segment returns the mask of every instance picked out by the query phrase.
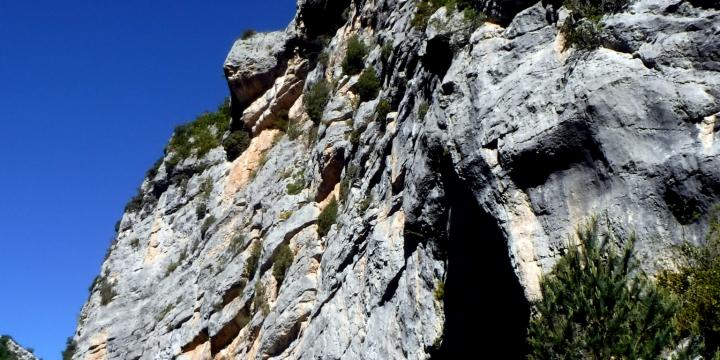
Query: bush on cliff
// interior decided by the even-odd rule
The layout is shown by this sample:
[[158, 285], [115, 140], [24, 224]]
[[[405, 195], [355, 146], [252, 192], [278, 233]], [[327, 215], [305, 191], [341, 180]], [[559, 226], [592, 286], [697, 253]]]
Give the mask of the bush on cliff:
[[65, 360], [72, 360], [72, 358], [77, 350], [77, 345], [76, 341], [74, 341], [72, 337], [68, 337], [66, 340], [66, 347], [62, 352], [62, 359]]
[[250, 137], [247, 132], [242, 130], [238, 130], [231, 133], [224, 139], [222, 144], [226, 152], [226, 157], [228, 161], [233, 161], [238, 157], [249, 147], [250, 141]]
[[361, 74], [356, 85], [359, 97], [361, 101], [368, 101], [377, 98], [381, 84], [376, 72], [374, 68], [370, 67]]
[[318, 218], [317, 225], [317, 232], [320, 237], [324, 236], [329, 232], [330, 228], [336, 221], [338, 210], [338, 203], [334, 197], [325, 208], [321, 212]]
[[685, 337], [692, 337], [702, 350], [703, 356], [707, 359], [720, 358], [720, 208], [716, 207], [711, 213], [708, 234], [705, 242], [700, 245], [685, 243], [679, 247], [679, 253], [675, 258], [680, 260], [678, 271], [666, 271], [659, 276], [659, 284], [679, 297], [681, 305], [678, 314], [677, 330]]
[[593, 50], [601, 45], [600, 35], [602, 28], [600, 21], [604, 15], [613, 14], [625, 8], [628, 4], [628, 0], [564, 0], [564, 6], [572, 12], [563, 23], [560, 30], [563, 34], [565, 38], [565, 48], [573, 47], [583, 50]]
[[203, 156], [213, 148], [220, 146], [220, 141], [230, 124], [230, 103], [227, 98], [218, 108], [216, 111], [203, 113], [192, 122], [177, 127], [170, 141], [165, 150], [165, 154], [172, 154], [167, 165], [172, 168], [193, 154], [199, 157]]
[[678, 338], [674, 327], [676, 303], [665, 291], [655, 286], [637, 267], [633, 254], [634, 237], [628, 238], [623, 249], [618, 249], [611, 244], [616, 239], [612, 232], [600, 232], [597, 221], [593, 220], [578, 232], [579, 245], [570, 247], [567, 253], [560, 258], [552, 271], [541, 282], [542, 299], [533, 304], [538, 313], [530, 322], [529, 329], [530, 359], [658, 359], [664, 350], [672, 349]]
[[330, 93], [330, 87], [326, 80], [321, 80], [309, 87], [303, 98], [304, 106], [306, 112], [313, 122], [317, 123], [321, 120], [324, 109], [329, 99]]
[[346, 52], [345, 56], [342, 62], [342, 66], [343, 72], [347, 75], [355, 75], [360, 73], [365, 66], [364, 62], [368, 51], [366, 45], [355, 35], [348, 40]]
[[282, 243], [278, 248], [273, 256], [273, 275], [277, 281], [278, 287], [282, 284], [285, 275], [288, 269], [292, 263], [294, 258], [293, 253], [291, 249], [287, 243]]

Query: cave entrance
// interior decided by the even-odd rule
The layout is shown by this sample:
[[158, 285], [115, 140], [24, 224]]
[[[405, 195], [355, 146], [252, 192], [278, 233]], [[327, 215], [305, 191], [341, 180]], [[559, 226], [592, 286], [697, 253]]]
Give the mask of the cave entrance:
[[454, 359], [477, 353], [479, 349], [486, 349], [490, 353], [502, 354], [502, 359], [525, 359], [528, 350], [526, 334], [530, 313], [530, 309], [521, 286], [511, 264], [506, 243], [496, 221], [479, 207], [472, 193], [456, 182], [448, 186], [450, 193], [449, 235], [445, 248], [448, 258], [447, 276], [444, 288], [444, 305], [446, 319], [442, 344], [432, 358], [437, 359]]

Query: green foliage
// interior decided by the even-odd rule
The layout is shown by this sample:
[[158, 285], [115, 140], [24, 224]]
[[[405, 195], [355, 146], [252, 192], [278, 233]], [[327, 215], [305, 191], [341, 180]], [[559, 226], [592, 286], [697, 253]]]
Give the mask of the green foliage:
[[369, 207], [373, 200], [373, 196], [372, 195], [368, 195], [359, 203], [358, 208], [360, 212], [365, 212]]
[[160, 167], [163, 163], [163, 158], [159, 158], [161, 159], [157, 159], [150, 169], [148, 169], [146, 173], [146, 177], [151, 180], [155, 178], [155, 177], [158, 173]]
[[253, 29], [247, 29], [245, 30], [244, 30], [241, 36], [241, 38], [242, 40], [246, 40], [252, 37], [258, 33]]
[[207, 112], [200, 115], [192, 122], [177, 127], [174, 132], [173, 136], [165, 150], [166, 154], [173, 154], [168, 163], [172, 168], [193, 154], [199, 157], [204, 156], [210, 150], [221, 145], [220, 140], [229, 127], [230, 111], [230, 105], [229, 100], [225, 100], [218, 108], [215, 112]]
[[571, 13], [560, 28], [565, 37], [565, 48], [574, 47], [583, 50], [592, 50], [596, 48], [601, 44], [600, 35], [602, 28], [600, 21], [604, 15], [618, 12], [628, 5], [628, 0], [565, 0], [564, 5]]
[[392, 111], [390, 102], [386, 99], [384, 99], [384, 98], [379, 101], [375, 111], [376, 115], [376, 120], [380, 122], [384, 125], [388, 114]]
[[383, 45], [381, 49], [381, 60], [383, 64], [387, 65], [392, 55], [393, 47], [392, 41], [388, 41], [383, 44]]
[[241, 249], [245, 242], [245, 237], [243, 234], [239, 233], [233, 236], [230, 242], [229, 247], [230, 252], [234, 255], [240, 252]]
[[186, 260], [188, 256], [187, 251], [184, 250], [180, 255], [180, 257], [175, 261], [171, 262], [166, 270], [165, 277], [169, 276], [171, 274]]
[[289, 121], [287, 127], [285, 131], [288, 136], [289, 140], [296, 140], [302, 133], [301, 129], [300, 124], [294, 121]]
[[301, 171], [299, 171], [295, 173], [293, 182], [290, 183], [286, 185], [286, 189], [288, 194], [291, 195], [296, 195], [300, 193], [305, 187], [305, 181], [303, 177], [303, 175]]
[[216, 219], [213, 215], [210, 215], [210, 216], [206, 218], [201, 227], [201, 237], [204, 238], [208, 231], [211, 225], [215, 223]]
[[310, 86], [304, 96], [303, 101], [305, 110], [313, 122], [317, 123], [321, 120], [324, 109], [329, 100], [330, 92], [330, 88], [328, 82], [324, 80], [322, 80]]
[[115, 291], [114, 286], [107, 278], [107, 276], [101, 276], [98, 282], [100, 297], [101, 300], [100, 303], [103, 307], [108, 304], [113, 300], [116, 295], [117, 297], [117, 292]]
[[323, 67], [327, 67], [329, 63], [329, 56], [328, 52], [324, 51], [318, 56], [318, 63], [322, 65]]
[[361, 101], [368, 101], [373, 99], [377, 97], [381, 84], [376, 72], [374, 68], [370, 67], [361, 74], [356, 85], [358, 93], [360, 97]]
[[250, 141], [250, 137], [246, 131], [240, 130], [231, 133], [224, 139], [222, 144], [226, 152], [226, 157], [228, 161], [233, 161], [238, 157], [249, 147]]
[[198, 220], [202, 219], [207, 213], [208, 209], [207, 208], [207, 204], [204, 202], [200, 202], [195, 209], [196, 216]]
[[246, 266], [244, 272], [244, 277], [251, 280], [253, 276], [257, 269], [260, 256], [262, 250], [262, 246], [260, 241], [256, 241], [253, 245], [249, 256], [246, 262]]
[[707, 360], [720, 355], [720, 208], [714, 208], [710, 215], [709, 229], [706, 241], [701, 245], [686, 243], [680, 246], [677, 258], [681, 262], [677, 272], [666, 271], [659, 275], [659, 284], [678, 296], [681, 304], [678, 314], [677, 330], [684, 336], [691, 336], [704, 342], [703, 355]]
[[143, 195], [139, 188], [136, 192], [136, 193], [130, 200], [126, 205], [124, 211], [128, 213], [130, 213], [140, 211], [143, 207]]
[[290, 210], [291, 211], [282, 211], [279, 215], [279, 219], [283, 221], [285, 221], [289, 219], [291, 217], [294, 212]]
[[330, 228], [336, 221], [338, 213], [338, 204], [337, 200], [333, 197], [329, 203], [321, 212], [318, 218], [317, 225], [318, 225], [317, 232], [320, 237], [323, 237], [329, 232]]
[[158, 322], [164, 319], [174, 307], [174, 304], [170, 303], [171, 304], [167, 304], [155, 317], [155, 321]]
[[441, 301], [444, 297], [445, 293], [444, 288], [445, 285], [443, 281], [439, 281], [435, 290], [434, 291], [434, 295], [436, 300]]
[[62, 359], [65, 360], [72, 360], [72, 358], [77, 350], [77, 345], [76, 341], [74, 341], [72, 337], [68, 337], [66, 340], [66, 346], [64, 350], [62, 352]]
[[292, 251], [287, 243], [282, 243], [275, 252], [273, 256], [273, 275], [277, 281], [278, 287], [282, 284], [283, 280], [288, 268], [289, 268], [293, 261], [294, 256]]
[[418, 119], [420, 120], [424, 119], [429, 109], [429, 105], [425, 102], [421, 102], [418, 107]]
[[0, 360], [17, 360], [18, 358], [10, 351], [9, 347], [8, 342], [11, 338], [7, 336], [1, 336], [0, 339]]
[[542, 299], [533, 303], [538, 315], [530, 321], [529, 329], [530, 359], [658, 359], [663, 350], [673, 348], [677, 337], [673, 326], [676, 304], [666, 292], [658, 288], [639, 271], [633, 255], [634, 237], [628, 238], [623, 249], [618, 249], [612, 245], [617, 239], [612, 232], [599, 232], [597, 220], [593, 219], [586, 227], [578, 230], [577, 234], [580, 244], [569, 248], [567, 253], [561, 257], [550, 274], [541, 280]]
[[130, 244], [133, 249], [137, 249], [139, 246], [140, 245], [139, 240], [138, 238], [133, 238], [130, 242]]
[[364, 62], [368, 51], [366, 45], [355, 35], [348, 40], [345, 56], [342, 62], [342, 68], [344, 73], [351, 76], [358, 74], [363, 70], [365, 66]]
[[423, 0], [423, 1], [418, 2], [416, 11], [412, 20], [411, 25], [418, 30], [423, 31], [426, 29], [429, 19], [432, 15], [438, 8], [431, 1], [427, 1]]
[[258, 279], [255, 285], [255, 295], [253, 300], [254, 304], [255, 311], [260, 310], [264, 316], [269, 313], [269, 305], [267, 301], [266, 295], [265, 288]]

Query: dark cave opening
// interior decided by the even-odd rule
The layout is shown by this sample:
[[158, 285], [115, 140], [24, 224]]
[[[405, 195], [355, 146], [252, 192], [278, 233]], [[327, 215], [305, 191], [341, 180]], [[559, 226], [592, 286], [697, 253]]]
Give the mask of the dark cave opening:
[[489, 352], [502, 354], [503, 359], [525, 359], [527, 352], [526, 334], [530, 313], [530, 309], [521, 286], [511, 264], [505, 240], [495, 220], [481, 209], [477, 203], [473, 194], [456, 182], [450, 186], [450, 207], [448, 240], [445, 249], [448, 259], [447, 277], [444, 286], [444, 306], [446, 319], [442, 343], [432, 356], [433, 359], [452, 359], [471, 354], [477, 354], [478, 349], [488, 349]]

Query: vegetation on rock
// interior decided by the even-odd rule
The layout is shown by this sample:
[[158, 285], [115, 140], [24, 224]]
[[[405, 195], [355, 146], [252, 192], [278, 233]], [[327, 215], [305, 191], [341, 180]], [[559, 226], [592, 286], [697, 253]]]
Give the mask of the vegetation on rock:
[[564, 5], [571, 13], [562, 25], [561, 30], [565, 38], [565, 48], [573, 47], [583, 50], [592, 50], [600, 46], [600, 35], [602, 28], [600, 21], [604, 15], [618, 12], [627, 6], [628, 0], [609, 0], [605, 1], [589, 0], [565, 0]]
[[322, 237], [326, 235], [329, 231], [331, 226], [335, 224], [338, 212], [338, 204], [337, 200], [333, 197], [325, 208], [321, 212], [318, 218], [317, 224], [318, 226], [317, 231], [319, 236]]
[[74, 338], [70, 337], [69, 336], [66, 340], [66, 346], [64, 350], [63, 350], [61, 354], [63, 360], [72, 360], [72, 358], [77, 350], [77, 342], [72, 339]]
[[233, 161], [238, 157], [249, 147], [250, 141], [250, 137], [247, 132], [242, 130], [238, 130], [231, 133], [224, 139], [222, 144], [226, 152], [226, 157], [228, 161]]
[[342, 64], [343, 73], [347, 75], [354, 75], [359, 74], [363, 70], [365, 66], [364, 62], [367, 55], [368, 50], [365, 44], [355, 35], [348, 40], [346, 52]]
[[313, 122], [317, 123], [321, 120], [324, 109], [329, 99], [330, 93], [330, 88], [328, 82], [324, 80], [322, 80], [310, 86], [304, 96], [303, 102], [305, 110]]
[[273, 275], [277, 281], [279, 287], [282, 283], [284, 279], [285, 274], [292, 263], [294, 257], [293, 253], [291, 249], [287, 243], [282, 243], [275, 252], [273, 256]]
[[361, 101], [368, 101], [377, 98], [381, 84], [376, 72], [374, 68], [370, 67], [364, 71], [360, 76], [356, 85], [359, 97]]
[[660, 274], [659, 279], [660, 285], [679, 297], [680, 303], [677, 321], [677, 329], [683, 337], [691, 337], [696, 346], [706, 359], [713, 359], [720, 358], [720, 208], [716, 207], [711, 213], [708, 233], [705, 243], [698, 245], [687, 243], [680, 246], [678, 257], [680, 263], [677, 271], [666, 271]]
[[578, 230], [579, 245], [570, 247], [565, 255], [560, 258], [551, 273], [542, 279], [541, 285], [542, 299], [533, 304], [538, 313], [529, 324], [530, 359], [658, 359], [663, 351], [674, 348], [678, 337], [673, 325], [677, 304], [667, 292], [658, 287], [639, 270], [633, 252], [634, 236], [626, 239], [624, 247], [620, 250], [612, 244], [618, 240], [611, 231], [601, 232], [597, 222], [594, 218], [586, 227]]

